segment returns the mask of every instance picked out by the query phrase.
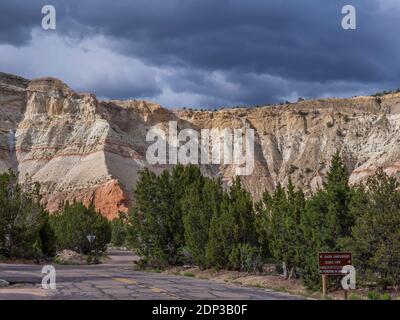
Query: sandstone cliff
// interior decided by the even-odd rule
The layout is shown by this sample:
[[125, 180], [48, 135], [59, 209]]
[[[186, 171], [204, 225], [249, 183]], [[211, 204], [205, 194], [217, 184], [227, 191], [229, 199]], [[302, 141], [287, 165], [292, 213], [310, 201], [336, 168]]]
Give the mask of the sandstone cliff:
[[[351, 183], [361, 182], [380, 165], [390, 174], [400, 177], [400, 94], [390, 94], [380, 98], [358, 97], [347, 99], [321, 99], [286, 105], [249, 108], [222, 109], [218, 111], [170, 111], [156, 104], [138, 100], [120, 101], [116, 100], [100, 101], [92, 94], [76, 93], [60, 80], [45, 78], [30, 81], [16, 76], [0, 73], [0, 171], [10, 168], [18, 172], [20, 181], [39, 181], [42, 187], [43, 200], [50, 211], [56, 211], [64, 201], [78, 199], [88, 203], [93, 202], [98, 210], [110, 219], [116, 216], [119, 211], [125, 211], [129, 203], [131, 191], [137, 179], [139, 171], [146, 167], [158, 173], [168, 166], [162, 165], [151, 166], [147, 163], [145, 155], [148, 144], [145, 140], [147, 131], [155, 125], [165, 129], [169, 120], [178, 121], [178, 128], [239, 128], [244, 126], [255, 129], [255, 167], [252, 175], [242, 177], [242, 181], [257, 199], [264, 190], [273, 190], [278, 183], [286, 184], [290, 174], [295, 184], [310, 192], [320, 186], [327, 171], [332, 154], [337, 150], [341, 152], [351, 173]], [[234, 174], [233, 166], [225, 165], [201, 166], [204, 173], [211, 176], [220, 176], [227, 185]]]

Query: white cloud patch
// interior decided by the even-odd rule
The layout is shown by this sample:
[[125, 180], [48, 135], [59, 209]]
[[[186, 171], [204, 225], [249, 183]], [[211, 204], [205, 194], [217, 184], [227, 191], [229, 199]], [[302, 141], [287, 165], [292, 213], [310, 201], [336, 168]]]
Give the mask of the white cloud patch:
[[33, 30], [32, 35], [32, 40], [28, 46], [16, 47], [9, 45], [0, 45], [0, 64], [2, 71], [12, 73], [29, 78], [35, 78], [47, 76], [59, 78], [76, 90], [81, 91], [94, 92], [99, 95], [104, 96], [115, 94], [119, 97], [141, 97], [159, 94], [161, 89], [156, 79], [157, 69], [146, 65], [138, 59], [117, 54], [107, 49], [107, 41], [102, 35], [89, 39], [78, 41], [67, 38], [60, 38], [56, 33]]
[[[113, 52], [110, 48], [108, 39], [101, 35], [78, 40], [66, 37], [61, 37], [56, 33], [33, 29], [32, 34], [32, 39], [28, 45], [21, 47], [4, 44], [0, 45], [0, 71], [16, 74], [31, 79], [49, 76], [57, 78], [65, 82], [73, 89], [80, 92], [93, 92], [101, 98], [114, 98], [123, 99], [132, 98], [152, 100], [167, 107], [182, 107], [218, 105], [230, 104], [237, 101], [225, 98], [237, 93], [238, 84], [229, 83], [220, 72], [206, 72], [176, 68], [151, 66], [146, 64], [138, 58]], [[194, 74], [202, 78], [202, 83], [193, 82], [189, 78]], [[212, 90], [212, 94], [207, 93]]]

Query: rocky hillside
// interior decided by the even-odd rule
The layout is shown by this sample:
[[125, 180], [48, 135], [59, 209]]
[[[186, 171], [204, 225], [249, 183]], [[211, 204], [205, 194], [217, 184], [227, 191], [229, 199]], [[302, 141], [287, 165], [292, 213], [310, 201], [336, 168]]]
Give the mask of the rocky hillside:
[[[244, 126], [255, 130], [255, 167], [252, 175], [242, 177], [243, 182], [256, 198], [265, 190], [273, 190], [277, 183], [286, 184], [290, 174], [295, 184], [311, 192], [321, 185], [332, 155], [337, 149], [341, 152], [351, 173], [351, 183], [361, 182], [379, 166], [384, 167], [387, 173], [400, 177], [400, 94], [390, 94], [379, 98], [367, 97], [357, 97], [349, 99], [321, 99], [286, 105], [249, 108], [222, 109], [218, 111], [171, 111], [153, 103], [135, 100], [123, 101], [100, 101], [92, 94], [74, 92], [65, 84], [58, 79], [44, 78], [30, 81], [16, 76], [0, 73], [0, 170], [4, 171], [10, 168], [18, 172], [20, 181], [39, 181], [42, 187], [43, 200], [49, 210], [55, 212], [65, 200], [79, 199], [87, 203], [93, 202], [103, 215], [111, 219], [116, 216], [119, 210], [125, 211], [130, 201], [130, 195], [140, 170], [147, 167], [156, 172], [162, 171], [166, 165], [150, 166], [145, 157], [148, 144], [145, 139], [147, 131], [154, 126], [166, 128], [169, 120], [178, 121], [178, 129], [187, 128], [240, 128]], [[206, 175], [221, 177], [225, 183], [229, 183], [235, 171], [233, 165], [208, 165], [201, 168]]]

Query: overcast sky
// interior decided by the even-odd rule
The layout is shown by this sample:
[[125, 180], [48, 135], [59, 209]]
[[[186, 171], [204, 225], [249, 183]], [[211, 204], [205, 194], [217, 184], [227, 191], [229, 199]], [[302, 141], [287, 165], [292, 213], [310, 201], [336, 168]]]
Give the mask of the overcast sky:
[[[400, 87], [400, 0], [140, 0], [70, 0], [66, 1], [0, 0], [0, 70], [29, 78], [52, 76], [62, 80], [75, 90], [94, 93], [101, 98], [132, 98], [153, 100], [167, 107], [210, 107], [245, 105], [259, 105], [303, 98], [368, 94], [382, 90]], [[46, 4], [53, 4], [57, 11], [57, 29], [46, 31], [41, 28], [41, 7]], [[357, 8], [357, 30], [345, 30], [341, 29], [342, 7], [348, 3]]]

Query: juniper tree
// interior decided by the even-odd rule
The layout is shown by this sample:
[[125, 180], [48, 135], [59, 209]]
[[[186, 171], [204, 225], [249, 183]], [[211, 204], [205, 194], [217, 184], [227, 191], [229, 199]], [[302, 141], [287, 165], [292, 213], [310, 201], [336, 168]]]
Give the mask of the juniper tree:
[[300, 191], [296, 191], [290, 178], [287, 192], [279, 185], [274, 195], [269, 203], [264, 203], [267, 209], [267, 213], [270, 218], [265, 227], [269, 229], [269, 246], [272, 256], [278, 261], [282, 261], [283, 265], [284, 273], [286, 277], [291, 277], [295, 268], [299, 266], [301, 252], [300, 247], [303, 240], [300, 227], [301, 215], [304, 210], [304, 194]]
[[118, 247], [123, 246], [127, 244], [127, 230], [129, 226], [127, 220], [127, 214], [123, 212], [119, 212], [118, 217], [117, 217], [110, 222], [111, 230], [111, 244]]
[[[50, 217], [51, 226], [55, 233], [57, 249], [60, 250], [67, 249], [76, 251], [80, 253], [87, 254], [94, 252], [100, 253], [105, 251], [107, 245], [111, 239], [111, 228], [108, 220], [95, 210], [93, 203], [87, 207], [83, 203], [74, 201], [74, 202], [65, 204], [63, 209]], [[95, 236], [94, 242], [90, 243], [87, 237], [89, 235]]]
[[[131, 237], [133, 246], [137, 250], [138, 254], [148, 260], [148, 262], [160, 266], [166, 265], [171, 262], [170, 255], [172, 254], [169, 246], [171, 239], [170, 234], [174, 231], [170, 229], [171, 224], [168, 220], [173, 209], [173, 195], [171, 195], [170, 177], [168, 172], [166, 171], [159, 177], [155, 174], [146, 168], [141, 174], [134, 191], [134, 205], [130, 210]], [[174, 260], [176, 257], [176, 253], [174, 253]]]
[[167, 265], [172, 265], [181, 264], [184, 258], [183, 253], [185, 245], [182, 206], [182, 200], [185, 194], [191, 187], [191, 185], [203, 179], [199, 168], [193, 165], [186, 166], [178, 165], [170, 170], [163, 171], [159, 176], [146, 169], [140, 174], [139, 180], [134, 190], [134, 205], [130, 210], [130, 236], [133, 245], [141, 256], [149, 263], [157, 267], [163, 267]]
[[220, 202], [221, 204], [223, 190], [220, 181], [207, 178], [196, 182], [189, 187], [182, 201], [183, 218], [185, 233], [185, 240], [187, 248], [194, 262], [198, 265], [203, 268], [207, 266], [206, 251], [206, 247], [209, 240], [209, 231], [212, 217], [217, 215], [220, 209]]
[[40, 203], [41, 199], [39, 193], [40, 185], [29, 181], [23, 185], [19, 184], [17, 176], [11, 171], [0, 174], [0, 254], [11, 257], [34, 258], [39, 258], [43, 255], [50, 255], [54, 254], [54, 238], [48, 223], [48, 214]]
[[255, 217], [252, 199], [250, 193], [242, 187], [239, 176], [234, 181], [228, 192], [223, 195], [221, 203], [220, 212], [214, 215], [211, 221], [209, 235], [209, 241], [207, 246], [206, 253], [208, 264], [219, 268], [227, 266], [229, 262], [229, 256], [236, 245], [247, 243], [251, 245], [255, 245], [257, 239], [255, 225]]
[[302, 259], [301, 263], [305, 284], [309, 287], [314, 288], [319, 287], [319, 282], [317, 254], [322, 251], [334, 251], [339, 250], [338, 240], [343, 237], [349, 236], [351, 232], [351, 228], [354, 224], [354, 217], [350, 209], [350, 204], [352, 196], [352, 191], [349, 185], [349, 176], [345, 166], [338, 152], [332, 158], [331, 165], [322, 189], [318, 191], [306, 201], [305, 210], [301, 218], [301, 227], [304, 238], [302, 249]]
[[395, 177], [389, 177], [380, 167], [374, 176], [370, 177], [367, 181], [366, 186], [358, 188], [357, 196], [352, 203], [351, 209], [356, 219], [356, 223], [352, 230], [351, 236], [343, 240], [344, 248], [352, 250], [354, 258], [354, 263], [361, 279], [371, 282], [373, 281], [385, 288], [389, 285], [397, 287], [400, 285], [400, 197], [399, 184]]

